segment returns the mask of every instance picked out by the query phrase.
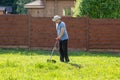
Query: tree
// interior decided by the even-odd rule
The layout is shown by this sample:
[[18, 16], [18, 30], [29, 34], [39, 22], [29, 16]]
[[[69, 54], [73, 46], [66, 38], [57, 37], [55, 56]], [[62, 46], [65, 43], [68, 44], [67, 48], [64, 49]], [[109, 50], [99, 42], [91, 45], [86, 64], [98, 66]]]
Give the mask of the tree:
[[15, 1], [13, 0], [0, 0], [0, 5], [3, 6], [8, 6], [13, 5], [11, 4]]
[[80, 3], [81, 0], [77, 0], [75, 8], [74, 16], [76, 17], [83, 16], [88, 16], [92, 18], [120, 18], [120, 0], [82, 0], [82, 3], [81, 1]]
[[76, 17], [81, 16], [80, 11], [81, 5], [81, 1], [83, 0], [76, 0], [75, 9], [74, 7], [74, 12], [73, 16]]
[[16, 10], [17, 14], [26, 14], [27, 13], [27, 9], [24, 8], [24, 5], [27, 3], [33, 1], [31, 0], [17, 0], [16, 5], [17, 3], [17, 9]]
[[24, 7], [25, 4], [34, 0], [0, 0], [0, 5], [3, 6], [12, 6], [13, 10], [13, 14], [26, 14], [27, 11]]

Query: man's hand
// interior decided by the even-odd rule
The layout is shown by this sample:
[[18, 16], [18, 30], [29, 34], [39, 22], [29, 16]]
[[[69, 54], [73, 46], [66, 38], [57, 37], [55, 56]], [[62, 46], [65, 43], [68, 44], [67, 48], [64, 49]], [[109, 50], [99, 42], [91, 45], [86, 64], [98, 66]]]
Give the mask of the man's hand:
[[55, 37], [56, 41], [60, 41], [60, 37], [58, 36], [56, 39]]

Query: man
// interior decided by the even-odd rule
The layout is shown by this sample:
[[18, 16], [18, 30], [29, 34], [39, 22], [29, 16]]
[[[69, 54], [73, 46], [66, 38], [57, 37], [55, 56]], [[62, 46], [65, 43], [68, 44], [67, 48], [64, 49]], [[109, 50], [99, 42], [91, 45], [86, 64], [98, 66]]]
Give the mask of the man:
[[57, 36], [56, 41], [60, 42], [59, 43], [59, 47], [60, 57], [60, 61], [62, 62], [66, 61], [64, 62], [69, 62], [68, 51], [68, 33], [67, 32], [65, 23], [62, 21], [61, 22], [61, 17], [57, 15], [53, 17], [52, 21], [56, 23]]

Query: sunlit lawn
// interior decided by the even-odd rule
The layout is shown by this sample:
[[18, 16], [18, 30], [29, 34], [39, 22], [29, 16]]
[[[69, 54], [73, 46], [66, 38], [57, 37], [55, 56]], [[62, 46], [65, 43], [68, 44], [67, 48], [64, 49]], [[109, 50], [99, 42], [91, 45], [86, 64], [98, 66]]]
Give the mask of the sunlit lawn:
[[120, 56], [118, 53], [114, 54], [110, 53], [90, 52], [85, 52], [81, 51], [77, 52], [69, 52], [71, 62], [69, 63], [63, 63], [59, 61], [59, 57], [58, 52], [55, 52], [54, 56], [52, 57], [58, 62], [54, 63], [48, 63], [47, 60], [50, 56], [50, 51], [31, 50], [17, 49], [0, 49], [0, 80], [120, 80]]

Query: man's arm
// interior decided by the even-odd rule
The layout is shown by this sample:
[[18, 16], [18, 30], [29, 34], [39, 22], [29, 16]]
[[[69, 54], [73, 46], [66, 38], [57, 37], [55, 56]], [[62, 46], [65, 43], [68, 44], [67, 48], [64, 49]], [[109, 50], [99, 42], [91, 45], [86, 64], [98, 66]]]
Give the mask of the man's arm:
[[57, 37], [61, 38], [64, 34], [65, 31], [63, 26], [61, 29], [61, 32], [59, 36]]
[[63, 36], [65, 31], [64, 27], [62, 27], [61, 30], [60, 36], [59, 34], [58, 37], [57, 36], [56, 40], [60, 40], [62, 36]]

